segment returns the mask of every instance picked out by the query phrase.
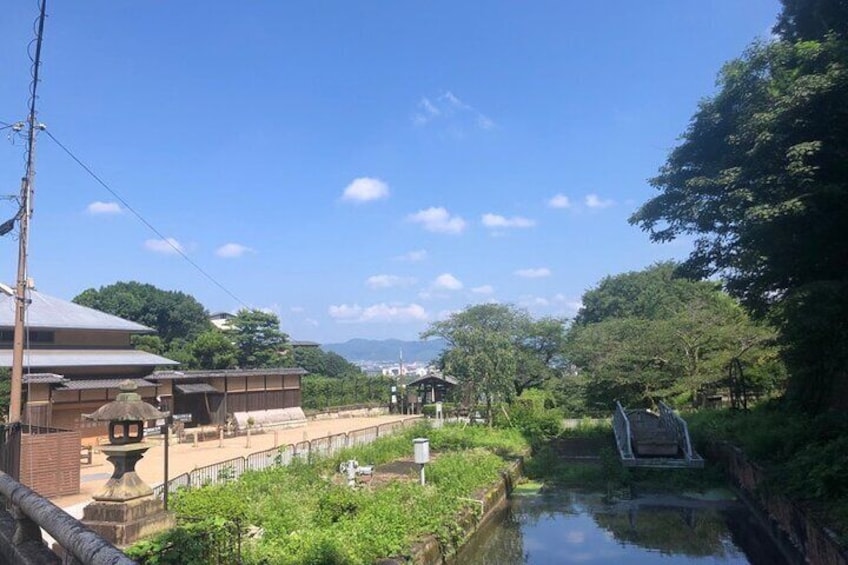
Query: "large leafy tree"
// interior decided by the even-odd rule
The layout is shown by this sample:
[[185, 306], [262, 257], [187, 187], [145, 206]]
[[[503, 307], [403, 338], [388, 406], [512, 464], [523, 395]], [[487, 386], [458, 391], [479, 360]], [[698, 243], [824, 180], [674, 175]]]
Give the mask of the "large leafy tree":
[[541, 386], [547, 380], [558, 375], [565, 363], [562, 354], [562, 346], [565, 340], [564, 321], [554, 318], [535, 320], [525, 311], [510, 305], [496, 304], [483, 304], [469, 307], [462, 311], [451, 315], [448, 319], [433, 323], [421, 338], [441, 337], [448, 343], [438, 362], [445, 371], [460, 381], [465, 401], [473, 406], [481, 397], [490, 411], [494, 400], [507, 400], [529, 388]]
[[570, 360], [579, 368], [584, 379], [587, 404], [593, 410], [607, 409], [614, 400], [636, 406], [655, 405], [658, 400], [695, 399], [698, 393], [714, 389], [725, 379], [730, 359], [739, 358], [750, 373], [758, 375], [758, 380], [773, 380], [781, 375], [780, 367], [774, 363], [773, 330], [752, 321], [738, 303], [720, 289], [715, 283], [673, 278], [674, 264], [662, 263], [641, 271], [608, 277], [584, 295], [584, 305], [569, 333], [566, 349]]
[[288, 336], [280, 330], [280, 321], [278, 316], [274, 314], [255, 309], [242, 309], [229, 321], [226, 335], [231, 337], [237, 349], [236, 359], [240, 368], [252, 368], [282, 366], [287, 364], [287, 357], [283, 355]]
[[192, 340], [200, 334], [211, 328], [206, 309], [192, 296], [182, 292], [162, 290], [150, 284], [131, 281], [129, 282], [118, 282], [98, 289], [90, 288], [84, 291], [73, 299], [75, 303], [121, 317], [154, 328], [161, 339], [165, 350], [169, 348], [174, 339]]
[[718, 92], [701, 103], [681, 141], [651, 184], [661, 192], [632, 215], [631, 221], [649, 232], [653, 241], [668, 241], [685, 234], [695, 236], [695, 247], [680, 271], [696, 278], [719, 274], [726, 280], [728, 290], [756, 313], [772, 315], [781, 329], [795, 397], [810, 409], [846, 404], [848, 393], [848, 232], [844, 225], [848, 210], [848, 47], [846, 35], [848, 9], [844, 0], [784, 0], [784, 9], [775, 29], [780, 39], [752, 45], [742, 57], [726, 64], [719, 77]]
[[313, 375], [320, 375], [332, 378], [339, 378], [353, 376], [361, 376], [362, 371], [359, 367], [349, 362], [341, 356], [333, 352], [326, 352], [317, 347], [296, 347], [293, 352], [295, 364]]

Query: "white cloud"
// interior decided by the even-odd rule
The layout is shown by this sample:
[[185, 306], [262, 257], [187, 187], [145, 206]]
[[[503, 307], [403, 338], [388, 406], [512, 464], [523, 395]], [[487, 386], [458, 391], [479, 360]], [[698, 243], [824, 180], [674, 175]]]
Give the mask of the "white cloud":
[[438, 290], [458, 290], [463, 288], [463, 283], [451, 274], [449, 273], [444, 273], [435, 278], [432, 287]]
[[381, 303], [366, 307], [362, 307], [356, 304], [352, 305], [331, 305], [328, 309], [329, 316], [338, 321], [352, 323], [370, 323], [374, 322], [389, 323], [398, 323], [427, 320], [429, 316], [424, 308], [414, 303], [406, 305]]
[[487, 213], [482, 215], [482, 221], [483, 225], [489, 228], [529, 228], [535, 226], [535, 221], [533, 220], [518, 216], [510, 218], [495, 214]]
[[389, 196], [389, 187], [385, 182], [379, 179], [370, 177], [361, 177], [353, 180], [345, 189], [342, 196], [343, 201], [366, 202], [386, 198]]
[[481, 286], [475, 287], [471, 289], [472, 293], [484, 295], [490, 295], [494, 293], [495, 289], [490, 285], [483, 285]]
[[237, 258], [249, 253], [255, 253], [254, 250], [246, 246], [236, 243], [228, 243], [219, 247], [215, 252], [218, 257], [227, 258]]
[[608, 207], [613, 205], [614, 201], [611, 199], [603, 199], [595, 194], [588, 194], [585, 198], [585, 203], [587, 207], [595, 209], [599, 209]]
[[119, 204], [115, 202], [106, 202], [96, 201], [89, 204], [86, 208], [86, 212], [92, 215], [109, 215], [120, 214], [124, 211]]
[[402, 255], [395, 258], [398, 260], [403, 261], [414, 262], [418, 262], [422, 261], [427, 258], [428, 252], [425, 250], [414, 250]]
[[546, 298], [537, 296], [529, 295], [520, 296], [518, 301], [519, 305], [526, 308], [537, 307], [545, 307], [550, 305], [550, 301]]
[[465, 220], [458, 216], [451, 216], [449, 212], [443, 207], [431, 207], [409, 215], [407, 219], [411, 222], [421, 224], [426, 230], [437, 233], [458, 234], [462, 232], [466, 226]]
[[551, 271], [545, 267], [540, 268], [534, 268], [520, 269], [515, 271], [514, 274], [520, 277], [525, 278], [540, 278], [547, 277], [551, 275]]
[[557, 194], [547, 201], [548, 207], [552, 208], [561, 209], [571, 208], [571, 203], [570, 199], [566, 196], [562, 194]]
[[149, 250], [157, 253], [168, 254], [175, 254], [184, 253], [185, 251], [184, 247], [174, 238], [169, 237], [165, 239], [149, 239], [144, 242], [144, 247]]
[[496, 127], [495, 121], [473, 106], [465, 102], [450, 91], [446, 91], [434, 98], [422, 97], [412, 115], [412, 123], [417, 126], [425, 126], [437, 120], [441, 120], [458, 134], [463, 126], [483, 130], [490, 130]]
[[366, 281], [366, 285], [372, 289], [376, 289], [408, 286], [415, 283], [416, 279], [409, 277], [403, 277], [395, 275], [380, 274], [371, 276]]
[[289, 308], [292, 313], [301, 313], [305, 312], [305, 308], [301, 306], [293, 306]]

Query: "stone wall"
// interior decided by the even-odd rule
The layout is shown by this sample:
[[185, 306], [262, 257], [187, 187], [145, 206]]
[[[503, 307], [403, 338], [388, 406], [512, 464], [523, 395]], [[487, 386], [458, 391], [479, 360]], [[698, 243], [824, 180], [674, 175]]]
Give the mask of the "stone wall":
[[76, 494], [80, 493], [80, 449], [81, 445], [80, 432], [77, 430], [40, 433], [22, 433], [21, 448], [20, 481], [45, 498]]
[[814, 563], [818, 565], [848, 565], [848, 552], [838, 541], [834, 533], [818, 523], [808, 510], [782, 495], [769, 492], [764, 486], [766, 477], [765, 469], [748, 460], [741, 450], [727, 443], [721, 443], [708, 446], [708, 457], [722, 464], [730, 476], [750, 501], [760, 507], [771, 521], [773, 525], [795, 545], [805, 557], [808, 563]]

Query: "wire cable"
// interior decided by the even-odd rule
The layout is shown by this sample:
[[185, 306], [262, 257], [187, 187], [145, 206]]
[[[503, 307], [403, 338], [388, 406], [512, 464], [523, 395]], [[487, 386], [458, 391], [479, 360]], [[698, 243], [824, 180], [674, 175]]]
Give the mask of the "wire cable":
[[165, 242], [178, 254], [200, 273], [211, 282], [243, 307], [249, 309], [250, 307], [236, 295], [216, 279], [193, 260], [177, 245], [176, 245], [138, 212], [118, 193], [114, 190], [89, 167], [83, 162], [51, 133], [50, 131], [46, 129], [42, 131], [55, 143], [74, 161], [82, 168], [96, 181], [113, 196], [142, 223]]

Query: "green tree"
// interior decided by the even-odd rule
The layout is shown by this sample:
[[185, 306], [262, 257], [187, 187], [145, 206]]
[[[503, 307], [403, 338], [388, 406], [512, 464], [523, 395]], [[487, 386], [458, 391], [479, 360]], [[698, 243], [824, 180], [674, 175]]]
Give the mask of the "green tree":
[[754, 371], [780, 372], [780, 367], [774, 363], [774, 330], [752, 321], [738, 303], [720, 289], [717, 284], [670, 277], [675, 265], [663, 263], [639, 272], [607, 277], [594, 289], [587, 291], [585, 305], [569, 332], [566, 348], [569, 359], [584, 373], [586, 401], [591, 410], [604, 410], [616, 399], [627, 405], [654, 406], [659, 400], [696, 399], [698, 393], [715, 389], [724, 381], [730, 359], [737, 358]]
[[484, 304], [469, 307], [462, 311], [451, 315], [448, 319], [433, 323], [430, 328], [421, 334], [422, 339], [441, 337], [446, 341], [448, 346], [440, 357], [438, 363], [445, 372], [455, 377], [459, 382], [465, 403], [475, 407], [481, 399], [485, 402], [490, 423], [492, 405], [495, 400], [507, 400], [514, 396], [519, 357], [518, 337], [530, 318], [525, 312], [508, 305]]
[[238, 366], [242, 368], [252, 368], [282, 366], [286, 365], [286, 357], [282, 355], [289, 337], [280, 330], [280, 321], [278, 316], [274, 314], [255, 309], [241, 309], [229, 322], [229, 328], [224, 332], [227, 336], [231, 337], [238, 351], [237, 356]]
[[650, 181], [661, 193], [643, 205], [629, 220], [650, 233], [651, 240], [663, 242], [684, 234], [695, 236], [694, 249], [680, 271], [697, 279], [719, 273], [726, 281], [728, 290], [756, 313], [771, 315], [780, 329], [790, 373], [792, 397], [808, 409], [845, 406], [848, 400], [848, 299], [848, 232], [843, 225], [848, 212], [848, 45], [845, 1], [833, 0], [786, 0], [776, 28], [780, 40], [752, 45], [742, 57], [726, 64], [720, 75], [718, 92], [701, 103], [678, 147], [674, 149], [657, 177]]
[[357, 366], [349, 362], [341, 356], [333, 352], [326, 352], [316, 347], [296, 347], [294, 350], [294, 363], [311, 374], [317, 375], [321, 375], [333, 378], [338, 378], [361, 375], [361, 369]]
[[167, 349], [174, 339], [191, 340], [211, 327], [206, 309], [193, 297], [183, 292], [162, 290], [152, 285], [133, 281], [129, 282], [119, 282], [97, 289], [91, 288], [84, 291], [73, 299], [75, 303], [130, 320], [155, 329]]
[[234, 368], [238, 363], [238, 350], [231, 337], [218, 330], [210, 330], [199, 335], [189, 346], [192, 355], [197, 368], [214, 370]]

